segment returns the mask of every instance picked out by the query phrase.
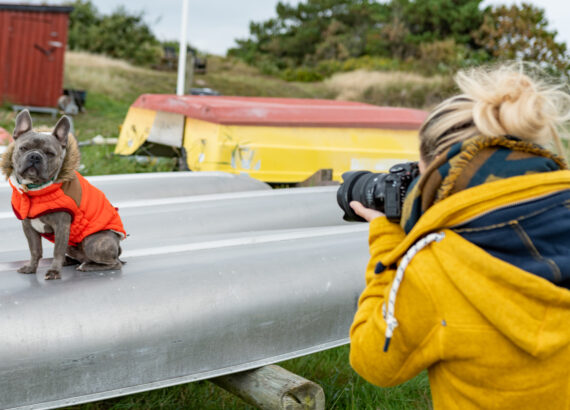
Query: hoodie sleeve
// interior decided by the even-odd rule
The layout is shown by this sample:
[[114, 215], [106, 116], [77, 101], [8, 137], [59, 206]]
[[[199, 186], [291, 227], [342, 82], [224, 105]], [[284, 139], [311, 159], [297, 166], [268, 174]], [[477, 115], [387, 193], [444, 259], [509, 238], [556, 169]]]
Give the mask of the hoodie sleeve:
[[403, 240], [405, 235], [400, 226], [389, 222], [385, 217], [373, 219], [370, 225], [369, 245], [371, 254], [366, 273], [366, 288], [360, 297], [357, 311], [350, 332], [351, 345], [350, 352], [350, 362], [355, 371], [371, 383], [381, 386], [393, 386], [410, 379], [439, 359], [439, 351], [435, 336], [439, 327], [435, 305], [427, 288], [421, 279], [421, 272], [416, 273], [411, 265], [407, 269], [397, 296], [395, 314], [398, 324], [387, 352], [384, 351], [386, 325], [382, 312], [382, 306], [390, 293], [390, 287], [395, 275], [395, 269], [388, 267], [378, 275], [374, 273], [377, 261], [389, 252]]

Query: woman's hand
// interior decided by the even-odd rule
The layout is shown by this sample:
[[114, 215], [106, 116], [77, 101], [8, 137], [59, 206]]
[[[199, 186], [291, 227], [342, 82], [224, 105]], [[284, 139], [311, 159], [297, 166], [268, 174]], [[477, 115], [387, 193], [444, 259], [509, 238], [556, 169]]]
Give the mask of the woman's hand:
[[356, 214], [363, 218], [368, 222], [370, 222], [374, 219], [381, 216], [385, 216], [385, 214], [379, 211], [372, 209], [364, 207], [360, 202], [356, 201], [351, 201], [349, 204]]

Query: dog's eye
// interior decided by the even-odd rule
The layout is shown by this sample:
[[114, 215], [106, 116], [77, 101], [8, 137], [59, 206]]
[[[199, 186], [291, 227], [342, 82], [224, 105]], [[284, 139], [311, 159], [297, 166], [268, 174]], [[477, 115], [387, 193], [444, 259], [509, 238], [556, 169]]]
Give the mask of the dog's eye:
[[27, 150], [27, 147], [23, 146], [20, 146], [19, 149], [19, 151], [23, 152]]
[[47, 151], [46, 154], [50, 157], [51, 157], [55, 156], [55, 152], [51, 151]]

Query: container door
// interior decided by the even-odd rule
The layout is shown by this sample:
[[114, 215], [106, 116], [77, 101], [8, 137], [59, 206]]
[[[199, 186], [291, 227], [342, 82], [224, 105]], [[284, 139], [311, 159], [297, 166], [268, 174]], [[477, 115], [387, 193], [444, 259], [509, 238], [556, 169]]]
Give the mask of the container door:
[[63, 57], [66, 33], [58, 32], [52, 16], [48, 14], [22, 15], [12, 17], [10, 21], [9, 34], [8, 57], [6, 75], [4, 79], [4, 89], [8, 102], [32, 106], [53, 107], [57, 106], [57, 100], [62, 93]]

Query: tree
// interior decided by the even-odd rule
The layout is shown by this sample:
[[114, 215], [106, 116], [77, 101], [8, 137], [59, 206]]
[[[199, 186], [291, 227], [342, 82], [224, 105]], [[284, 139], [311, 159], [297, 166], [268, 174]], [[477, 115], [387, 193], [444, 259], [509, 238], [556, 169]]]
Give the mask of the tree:
[[497, 6], [487, 13], [480, 28], [473, 33], [473, 37], [476, 43], [482, 47], [495, 58], [502, 59], [520, 59], [545, 64], [566, 74], [569, 74], [570, 64], [566, 44], [557, 42], [555, 38], [558, 32], [549, 30], [544, 10], [527, 3], [521, 5]]
[[139, 65], [150, 64], [157, 61], [161, 53], [161, 49], [158, 41], [148, 26], [143, 20], [143, 14], [129, 14], [124, 7], [120, 6], [111, 15], [102, 17], [100, 24], [97, 37], [92, 39], [91, 51], [102, 53], [115, 58], [125, 59]]
[[250, 23], [250, 39], [237, 40], [238, 47], [230, 50], [230, 54], [243, 58], [246, 62], [252, 63], [271, 60], [279, 69], [287, 67], [294, 67], [304, 64], [313, 64], [322, 59], [332, 58], [337, 59], [359, 56], [365, 53], [368, 38], [367, 33], [387, 18], [388, 6], [371, 0], [308, 0], [293, 6], [279, 1], [276, 8], [277, 17], [260, 23]]
[[[527, 4], [509, 6], [481, 7], [483, 0], [388, 0], [384, 2], [369, 0], [305, 0], [294, 6], [280, 2], [276, 8], [277, 16], [264, 22], [250, 23], [250, 38], [237, 41], [238, 46], [229, 52], [269, 73], [288, 72], [294, 74], [297, 69], [314, 70], [321, 76], [365, 62], [362, 56], [380, 57], [367, 59], [373, 67], [409, 67], [425, 73], [450, 72], [460, 67], [487, 62], [494, 59], [527, 59], [568, 74], [570, 65], [565, 43], [556, 42], [556, 31], [550, 31], [543, 10]], [[296, 79], [295, 74], [286, 78]]]
[[471, 32], [479, 28], [483, 21], [484, 10], [480, 9], [481, 0], [392, 0], [392, 15], [403, 21], [409, 31], [408, 42], [418, 45], [422, 43], [452, 39], [458, 44], [472, 44]]
[[158, 61], [162, 53], [159, 42], [143, 19], [143, 13], [131, 14], [122, 7], [118, 7], [111, 15], [101, 16], [90, 0], [76, 0], [68, 5], [73, 6], [74, 10], [70, 13], [69, 46], [71, 50], [81, 50], [105, 54], [111, 57], [124, 59], [138, 65], [148, 65]]
[[72, 3], [66, 4], [73, 7], [73, 10], [70, 14], [68, 36], [68, 45], [71, 50], [88, 50], [90, 45], [91, 40], [98, 25], [100, 24], [101, 18], [96, 8], [90, 0], [77, 0]]

